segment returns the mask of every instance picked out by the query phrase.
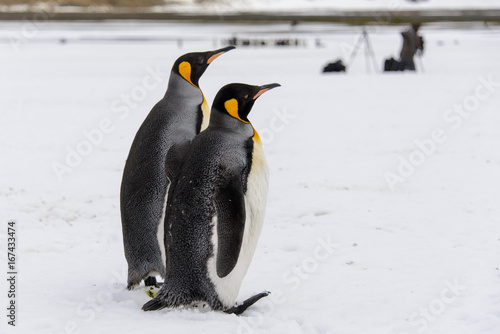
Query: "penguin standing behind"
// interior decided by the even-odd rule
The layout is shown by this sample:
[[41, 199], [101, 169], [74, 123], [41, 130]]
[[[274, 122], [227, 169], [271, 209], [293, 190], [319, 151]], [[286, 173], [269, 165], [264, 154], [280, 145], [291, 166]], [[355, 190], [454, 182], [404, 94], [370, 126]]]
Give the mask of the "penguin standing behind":
[[197, 136], [188, 148], [178, 173], [171, 186], [168, 198], [165, 222], [165, 245], [167, 249], [166, 275], [164, 284], [154, 299], [144, 305], [143, 310], [147, 311], [196, 303], [205, 303], [213, 309], [239, 314], [268, 293], [260, 293], [247, 300], [242, 305], [234, 306], [237, 295], [254, 253], [264, 218], [268, 186], [268, 168], [259, 136], [249, 121], [247, 117], [256, 99], [267, 90], [280, 86], [276, 84], [257, 86], [241, 84], [230, 84], [223, 87], [215, 97], [208, 128]]
[[[181, 146], [188, 145], [193, 138], [209, 124], [209, 109], [203, 94], [199, 87], [198, 82], [210, 63], [220, 55], [235, 47], [227, 47], [214, 51], [185, 54], [176, 60], [171, 71], [167, 90], [163, 98], [152, 109], [136, 134], [125, 165], [121, 186], [120, 203], [125, 256], [128, 263], [128, 280], [127, 288], [130, 290], [144, 279], [146, 285], [156, 285], [155, 275], [165, 276], [165, 250], [163, 240], [164, 233], [163, 229], [164, 211], [172, 170], [165, 170], [167, 153], [173, 145]], [[168, 165], [174, 169], [181, 157], [172, 155], [172, 162]]]

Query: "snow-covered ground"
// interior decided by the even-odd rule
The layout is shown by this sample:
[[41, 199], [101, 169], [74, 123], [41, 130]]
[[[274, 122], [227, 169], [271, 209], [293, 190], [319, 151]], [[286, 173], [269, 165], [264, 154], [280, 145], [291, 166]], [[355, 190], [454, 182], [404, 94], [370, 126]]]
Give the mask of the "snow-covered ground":
[[241, 0], [237, 1], [222, 1], [222, 3], [230, 4], [243, 7], [265, 9], [274, 9], [287, 10], [292, 9], [296, 10], [301, 9], [319, 9], [324, 8], [350, 10], [350, 9], [361, 10], [371, 9], [386, 10], [421, 9], [446, 9], [469, 8], [496, 8], [500, 7], [499, 1], [493, 0], [481, 0], [472, 2], [467, 0], [423, 0], [419, 1], [399, 0], [307, 0]]
[[[415, 1], [405, 0], [205, 0], [178, 0], [174, 1], [166, 0], [164, 5], [157, 5], [149, 9], [160, 12], [165, 11], [196, 12], [218, 12], [222, 13], [233, 12], [271, 11], [302, 12], [315, 12], [327, 10], [372, 10], [387, 11], [410, 10], [434, 10], [475, 9], [500, 9], [500, 4], [499, 0], [419, 0]], [[21, 4], [8, 6], [0, 4], [0, 11], [15, 11], [37, 10], [50, 12], [53, 8], [53, 2], [45, 0], [30, 6]], [[91, 7], [70, 5], [56, 7], [58, 12], [99, 11], [112, 11], [117, 9], [104, 5], [95, 5]], [[121, 9], [131, 8], [117, 6]]]
[[481, 9], [500, 8], [500, 3], [496, 0], [479, 0], [475, 1], [465, 0], [423, 0], [419, 1], [399, 0], [295, 0], [231, 0], [209, 1], [202, 2], [195, 0], [180, 0], [178, 7], [186, 9], [190, 8], [194, 9], [204, 7], [210, 10], [255, 10], [262, 11], [277, 10], [292, 11], [333, 9], [334, 10], [371, 10], [375, 9], [392, 11], [396, 10], [451, 9]]
[[[0, 176], [0, 269], [7, 273], [7, 220], [16, 219], [18, 238], [18, 316], [16, 329], [7, 325], [7, 280], [0, 279], [0, 304], [3, 311], [0, 327], [10, 333], [338, 333], [400, 334], [407, 333], [500, 333], [500, 113], [500, 38], [499, 29], [453, 30], [423, 27], [426, 49], [420, 73], [367, 74], [363, 49], [344, 74], [320, 74], [323, 64], [340, 57], [346, 61], [361, 32], [356, 28], [311, 25], [292, 35], [307, 41], [307, 48], [239, 48], [216, 59], [199, 82], [209, 102], [221, 86], [232, 81], [259, 84], [278, 82], [283, 86], [266, 94], [256, 103], [250, 118], [263, 139], [271, 171], [270, 193], [266, 220], [257, 251], [241, 289], [239, 300], [266, 289], [273, 293], [241, 316], [194, 310], [166, 310], [145, 313], [139, 309], [148, 298], [143, 291], [125, 292], [126, 264], [123, 253], [118, 196], [123, 165], [136, 131], [155, 102], [163, 96], [172, 62], [182, 53], [219, 47], [218, 40], [237, 31], [247, 37], [261, 28], [282, 36], [287, 26], [256, 27], [167, 25], [163, 27], [141, 23], [136, 28], [145, 36], [163, 31], [166, 40], [115, 42], [80, 39], [93, 34], [118, 36], [120, 29], [107, 26], [102, 33], [87, 24], [50, 24], [15, 48], [8, 41], [9, 32], [22, 33], [22, 24], [3, 25], [1, 49]], [[400, 42], [398, 28], [373, 29], [369, 29], [379, 68], [384, 58], [398, 53]], [[180, 48], [174, 37], [188, 36]], [[323, 47], [315, 47], [317, 37]]]

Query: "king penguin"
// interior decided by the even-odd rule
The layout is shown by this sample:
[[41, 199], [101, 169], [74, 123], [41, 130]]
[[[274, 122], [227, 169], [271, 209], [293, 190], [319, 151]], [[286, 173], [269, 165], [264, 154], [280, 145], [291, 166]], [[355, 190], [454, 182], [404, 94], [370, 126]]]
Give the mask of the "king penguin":
[[165, 218], [165, 245], [167, 249], [166, 275], [165, 282], [154, 299], [144, 305], [142, 310], [149, 311], [169, 307], [188, 306], [202, 303], [215, 310], [238, 314], [269, 293], [263, 292], [250, 298], [239, 305], [235, 303], [241, 284], [252, 259], [263, 224], [268, 187], [268, 168], [260, 138], [247, 117], [257, 98], [265, 92], [281, 85], [275, 84], [256, 86], [241, 84], [229, 84], [220, 89], [214, 100], [208, 128], [196, 137], [186, 151], [178, 173], [171, 186], [167, 204], [167, 214]]
[[193, 138], [207, 127], [209, 120], [209, 108], [198, 82], [200, 78], [212, 61], [222, 54], [234, 48], [232, 46], [213, 51], [192, 53], [188, 53], [178, 58], [172, 68], [166, 92], [164, 96], [152, 109], [140, 127], [133, 141], [125, 166], [121, 185], [120, 204], [125, 256], [128, 264], [128, 290], [132, 289], [144, 279], [146, 285], [156, 285], [155, 275], [165, 276], [165, 250], [163, 241], [164, 231], [163, 225], [167, 195], [176, 161], [180, 160], [179, 156], [171, 154], [172, 161], [169, 165], [171, 169], [165, 170], [168, 151], [174, 146], [188, 145]]

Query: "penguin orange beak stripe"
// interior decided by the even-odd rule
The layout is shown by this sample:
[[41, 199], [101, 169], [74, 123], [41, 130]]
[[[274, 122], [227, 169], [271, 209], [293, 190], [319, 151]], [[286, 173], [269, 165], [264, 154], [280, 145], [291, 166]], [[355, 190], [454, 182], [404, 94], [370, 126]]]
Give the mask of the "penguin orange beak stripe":
[[253, 98], [254, 100], [258, 98], [258, 97], [270, 89], [268, 88], [264, 89], [263, 89], [258, 92]]
[[231, 50], [235, 49], [235, 47], [233, 46], [228, 46], [230, 47], [226, 47], [218, 50], [213, 51], [216, 52], [207, 60], [207, 64], [209, 64], [218, 57], [224, 53]]
[[264, 93], [271, 89], [282, 86], [280, 84], [274, 83], [275, 84], [270, 84], [261, 86], [260, 88], [261, 88], [253, 98], [254, 100], [256, 99]]
[[213, 55], [207, 60], [207, 64], [209, 64], [218, 57], [224, 53], [225, 52], [220, 52], [218, 53]]

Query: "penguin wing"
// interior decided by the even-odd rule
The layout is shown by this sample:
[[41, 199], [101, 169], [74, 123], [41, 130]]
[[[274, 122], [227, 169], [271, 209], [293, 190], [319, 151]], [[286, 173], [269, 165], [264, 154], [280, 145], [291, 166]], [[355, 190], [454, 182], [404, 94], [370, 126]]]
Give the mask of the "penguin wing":
[[223, 186], [221, 186], [215, 194], [215, 205], [217, 217], [217, 229], [218, 241], [216, 267], [217, 275], [222, 278], [226, 276], [233, 270], [236, 265], [238, 260], [243, 238], [246, 216], [244, 192], [241, 176], [235, 173], [229, 177]]
[[183, 142], [177, 143], [171, 146], [167, 153], [165, 163], [165, 168], [166, 174], [170, 181], [174, 180], [174, 178], [179, 171], [182, 163], [183, 159], [190, 147], [190, 141], [185, 141]]

